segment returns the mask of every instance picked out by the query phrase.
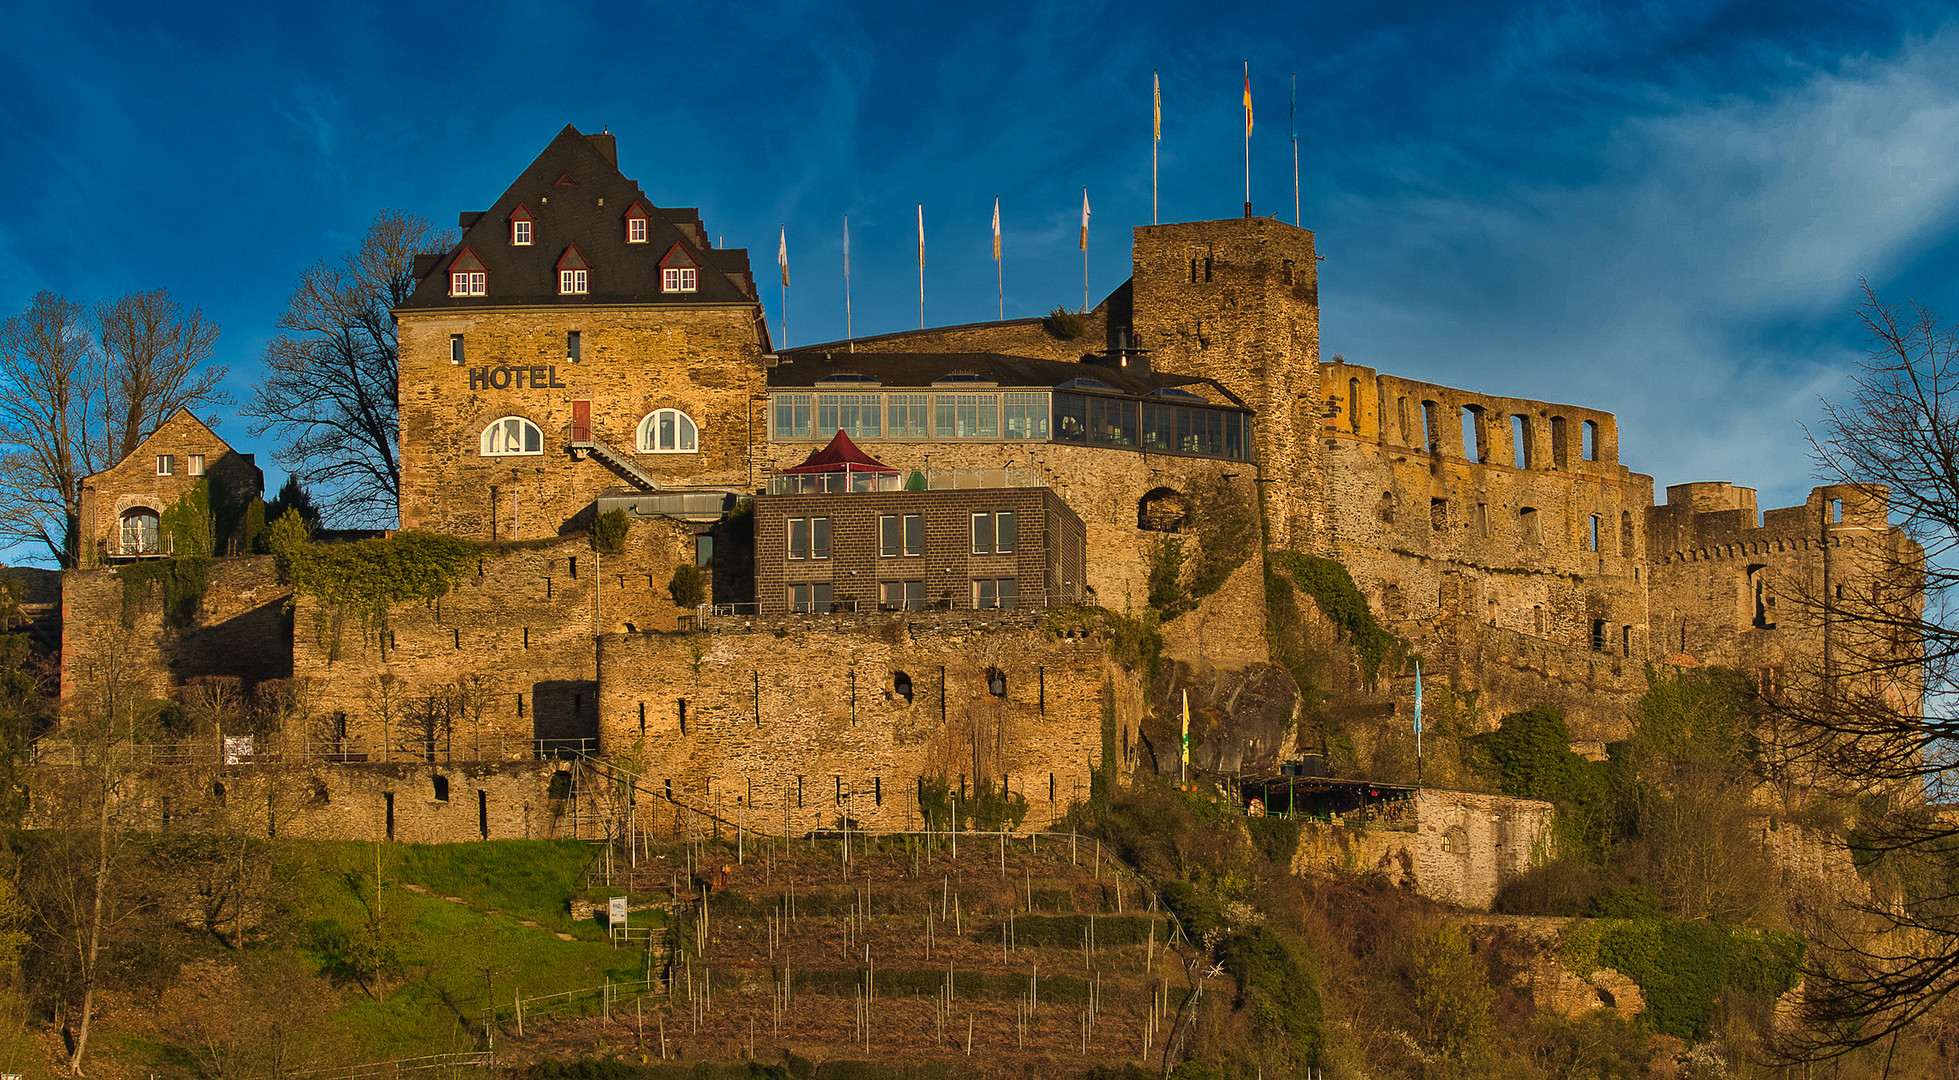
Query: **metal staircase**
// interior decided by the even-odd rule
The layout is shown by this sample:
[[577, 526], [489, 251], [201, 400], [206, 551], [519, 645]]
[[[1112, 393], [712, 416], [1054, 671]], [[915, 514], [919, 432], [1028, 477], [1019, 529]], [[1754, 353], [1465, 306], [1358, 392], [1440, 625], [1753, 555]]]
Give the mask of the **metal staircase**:
[[594, 458], [610, 467], [644, 491], [654, 491], [659, 489], [658, 482], [632, 462], [629, 457], [593, 435], [589, 424], [581, 425], [574, 423], [570, 430], [569, 446], [575, 455], [589, 454]]

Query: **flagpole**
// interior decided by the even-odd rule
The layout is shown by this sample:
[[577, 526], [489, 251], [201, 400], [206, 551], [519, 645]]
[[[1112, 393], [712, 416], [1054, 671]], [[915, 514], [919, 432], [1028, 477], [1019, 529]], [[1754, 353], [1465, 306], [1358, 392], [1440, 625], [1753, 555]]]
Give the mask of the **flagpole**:
[[917, 224], [918, 284], [920, 328], [925, 328], [925, 285], [924, 278], [925, 252], [922, 213], [922, 202], [917, 207]]
[[1086, 188], [1084, 186], [1083, 193], [1082, 216], [1080, 238], [1080, 245], [1082, 253], [1083, 275], [1083, 297], [1081, 309], [1085, 313], [1088, 309], [1088, 257], [1087, 248], [1090, 210]]
[[844, 218], [843, 243], [843, 266], [846, 289], [846, 335], [849, 351], [854, 353], [854, 338], [851, 319], [850, 264], [850, 253], [848, 219], [847, 214]]
[[786, 243], [786, 223], [781, 226], [779, 250], [779, 261], [782, 279], [782, 304], [780, 322], [782, 339], [778, 347], [786, 347], [787, 339], [787, 332], [786, 325], [787, 311], [786, 296], [789, 283], [787, 266]]
[[1160, 76], [1153, 70], [1153, 128], [1152, 151], [1152, 225], [1158, 224], [1158, 168], [1161, 128]]
[[1299, 167], [1298, 144], [1296, 130], [1296, 73], [1292, 73], [1291, 96], [1289, 100], [1289, 132], [1292, 145], [1295, 205], [1295, 226], [1301, 228]]
[[999, 197], [996, 196], [993, 218], [993, 257], [996, 264], [996, 289], [999, 308], [999, 318], [1004, 322], [1004, 300]]
[[1245, 75], [1244, 103], [1245, 108], [1244, 151], [1245, 200], [1244, 205], [1244, 215], [1249, 219], [1252, 215], [1252, 207], [1249, 166], [1249, 142], [1252, 126], [1251, 98], [1249, 83], [1249, 64], [1247, 60], [1244, 67]]
[[1420, 662], [1417, 658], [1414, 663], [1415, 669], [1414, 724], [1417, 740], [1418, 788], [1422, 783], [1422, 768], [1423, 764], [1422, 745], [1422, 691]]

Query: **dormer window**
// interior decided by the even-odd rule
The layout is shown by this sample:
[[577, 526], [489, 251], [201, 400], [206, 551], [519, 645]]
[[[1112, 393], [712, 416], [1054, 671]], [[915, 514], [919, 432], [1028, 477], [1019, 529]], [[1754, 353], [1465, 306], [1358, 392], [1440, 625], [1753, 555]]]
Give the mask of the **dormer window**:
[[478, 297], [487, 295], [487, 278], [486, 267], [470, 248], [465, 248], [452, 262], [450, 269], [450, 287], [449, 294], [453, 297]]
[[513, 212], [510, 218], [510, 241], [513, 246], [531, 246], [533, 242], [533, 220], [527, 209], [520, 204]]
[[558, 264], [559, 282], [558, 291], [560, 295], [586, 295], [589, 290], [589, 267], [578, 248], [574, 244], [568, 247]]
[[626, 217], [626, 237], [628, 243], [647, 243], [649, 238], [649, 214], [641, 203], [635, 202], [628, 211]]
[[661, 261], [661, 291], [669, 293], [692, 293], [698, 290], [698, 264], [683, 245], [675, 244]]

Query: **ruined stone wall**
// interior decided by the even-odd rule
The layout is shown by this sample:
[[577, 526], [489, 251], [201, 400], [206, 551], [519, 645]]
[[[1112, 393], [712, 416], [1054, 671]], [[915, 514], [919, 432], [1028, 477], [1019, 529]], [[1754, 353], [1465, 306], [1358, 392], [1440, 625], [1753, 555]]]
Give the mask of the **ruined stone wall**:
[[188, 679], [209, 676], [235, 676], [249, 684], [292, 675], [292, 622], [287, 610], [291, 590], [277, 582], [270, 557], [241, 556], [212, 560], [207, 573], [207, 588], [193, 620], [180, 626], [167, 621], [161, 598], [153, 588], [139, 596], [133, 609], [125, 609], [125, 585], [113, 569], [70, 570], [62, 576], [62, 647], [61, 696], [70, 704], [111, 676], [129, 679], [150, 697], [167, 698]]
[[[552, 778], [569, 767], [554, 760], [437, 765], [433, 763], [194, 766], [153, 767], [126, 774], [115, 789], [110, 814], [122, 828], [144, 832], [190, 832], [253, 837], [289, 837], [322, 840], [391, 840], [408, 843], [449, 843], [485, 839], [549, 838], [574, 835], [573, 799], [552, 796]], [[40, 767], [26, 780], [33, 795], [26, 820], [29, 827], [52, 827], [90, 811], [97, 788], [92, 779], [73, 767]], [[585, 835], [590, 833], [591, 815], [582, 815]], [[568, 773], [559, 790], [570, 790]]]
[[[868, 829], [917, 827], [919, 778], [943, 778], [953, 787], [1005, 783], [1030, 804], [1024, 827], [1043, 827], [1088, 791], [1089, 769], [1099, 759], [1107, 664], [1100, 641], [1051, 636], [1037, 617], [957, 612], [722, 620], [698, 634], [611, 634], [600, 640], [600, 737], [622, 766], [642, 773], [649, 788], [770, 832], [829, 828], [846, 815]], [[990, 692], [989, 668], [1004, 676], [1004, 697]]]
[[[403, 313], [401, 321], [401, 518], [404, 528], [421, 528], [484, 540], [529, 539], [556, 534], [607, 488], [632, 485], [626, 475], [592, 456], [575, 458], [567, 446], [575, 402], [589, 402], [593, 434], [661, 484], [725, 486], [752, 490], [759, 482], [752, 455], [765, 438], [762, 342], [752, 306], [659, 306], [657, 310], [562, 307]], [[697, 453], [639, 453], [635, 438], [642, 419], [661, 407], [682, 409], [699, 428]], [[542, 454], [484, 456], [479, 439], [488, 424], [505, 416], [523, 416], [541, 429]], [[504, 389], [480, 384], [483, 369], [510, 369]], [[567, 334], [578, 331], [580, 360], [568, 359]], [[452, 361], [452, 335], [461, 335], [463, 363]]]
[[1260, 476], [1269, 482], [1263, 494], [1272, 543], [1281, 546], [1313, 546], [1323, 531], [1319, 493], [1319, 312], [1314, 234], [1272, 219], [1248, 218], [1136, 227], [1133, 244], [1133, 324], [1136, 346], [1148, 351], [1153, 370], [1213, 378], [1257, 412], [1253, 449]]
[[1815, 488], [1802, 506], [1769, 510], [1758, 519], [1754, 491], [1717, 482], [1669, 486], [1667, 502], [1647, 514], [1653, 549], [1653, 624], [1664, 654], [1683, 664], [1722, 664], [1758, 677], [1765, 689], [1820, 677], [1832, 658], [1846, 670], [1863, 670], [1874, 652], [1886, 654], [1898, 646], [1873, 638], [1860, 617], [1888, 607], [1890, 618], [1915, 603], [1910, 585], [1923, 552], [1888, 520], [1888, 498], [1883, 489], [1843, 485]]
[[1480, 690], [1484, 713], [1491, 718], [1544, 701], [1564, 707], [1576, 738], [1602, 741], [1624, 736], [1624, 708], [1644, 681], [1633, 676], [1649, 655], [1644, 515], [1652, 497], [1652, 480], [1618, 463], [1616, 424], [1609, 414], [1587, 409], [1485, 395], [1380, 375], [1367, 367], [1323, 364], [1327, 554], [1343, 562], [1386, 625], [1418, 646], [1432, 675], [1442, 672], [1461, 690]]
[[1467, 792], [1425, 789], [1414, 794], [1415, 831], [1304, 822], [1293, 864], [1294, 872], [1382, 873], [1391, 881], [1440, 902], [1483, 911], [1490, 909], [1502, 885], [1552, 857], [1550, 828], [1555, 810], [1549, 802]]
[[[465, 576], [453, 592], [432, 602], [393, 604], [384, 622], [368, 624], [355, 613], [333, 611], [302, 594], [294, 611], [293, 674], [304, 680], [315, 707], [309, 737], [374, 762], [423, 752], [430, 743], [458, 753], [529, 756], [531, 740], [596, 740], [596, 635], [627, 630], [672, 630], [682, 616], [668, 589], [676, 565], [692, 559], [691, 531], [663, 519], [634, 521], [624, 556], [601, 556], [583, 535], [484, 551], [477, 574]], [[467, 698], [446, 711], [431, 708], [431, 697], [460, 689]]]

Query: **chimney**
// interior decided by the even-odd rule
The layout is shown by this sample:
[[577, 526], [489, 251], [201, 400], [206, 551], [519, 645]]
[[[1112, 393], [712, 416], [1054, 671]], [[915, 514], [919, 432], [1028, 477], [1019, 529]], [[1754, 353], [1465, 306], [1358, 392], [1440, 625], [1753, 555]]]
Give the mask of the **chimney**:
[[618, 163], [616, 145], [616, 137], [608, 133], [589, 134], [585, 136], [593, 146], [610, 164], [616, 168]]

